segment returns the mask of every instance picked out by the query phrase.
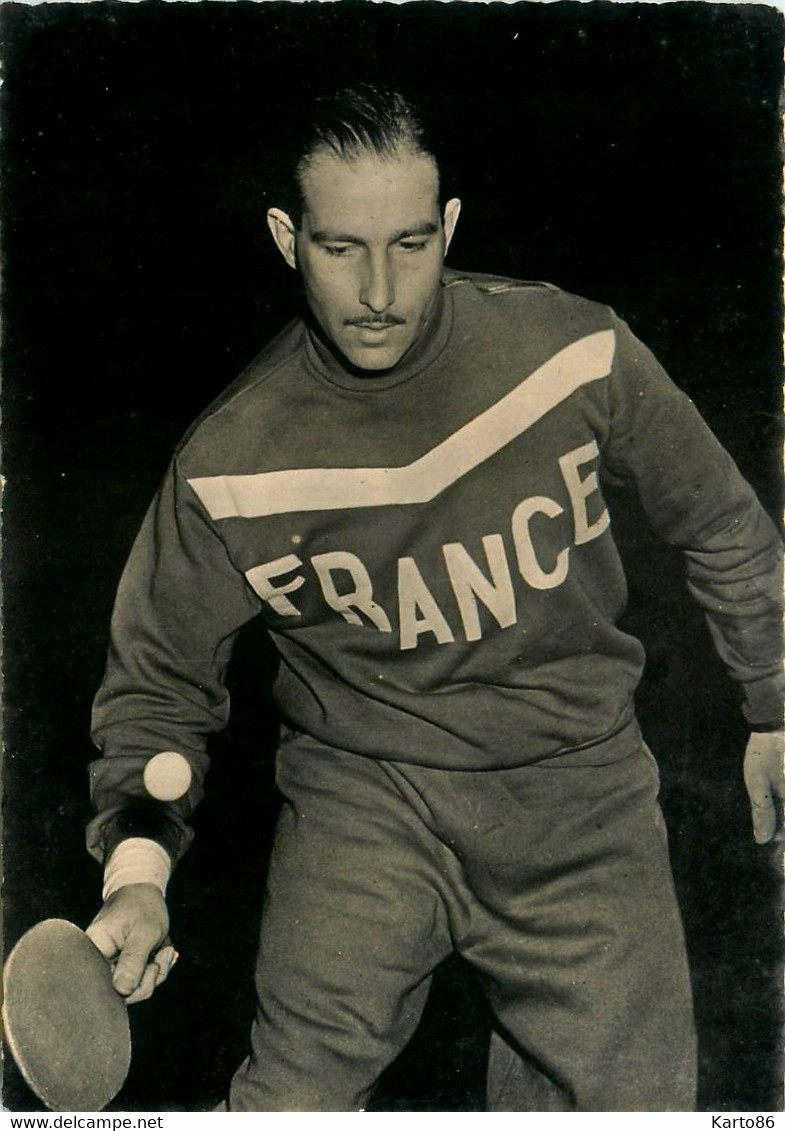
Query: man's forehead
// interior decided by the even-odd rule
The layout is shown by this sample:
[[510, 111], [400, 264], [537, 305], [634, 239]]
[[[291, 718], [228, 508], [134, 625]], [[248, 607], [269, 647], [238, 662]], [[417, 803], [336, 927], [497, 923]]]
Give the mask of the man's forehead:
[[311, 226], [322, 228], [337, 223], [358, 222], [389, 223], [395, 226], [424, 223], [438, 217], [439, 178], [435, 162], [428, 155], [406, 151], [385, 155], [364, 152], [354, 157], [341, 157], [330, 152], [317, 153], [310, 159], [301, 176], [305, 216]]

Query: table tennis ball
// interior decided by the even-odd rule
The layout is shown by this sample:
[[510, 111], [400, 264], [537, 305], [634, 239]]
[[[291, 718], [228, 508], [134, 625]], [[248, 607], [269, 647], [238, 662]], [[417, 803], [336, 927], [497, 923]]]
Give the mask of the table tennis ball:
[[153, 798], [163, 801], [171, 801], [178, 800], [186, 794], [191, 783], [192, 774], [190, 764], [182, 754], [174, 751], [164, 751], [156, 755], [148, 761], [144, 771], [144, 783], [148, 792]]

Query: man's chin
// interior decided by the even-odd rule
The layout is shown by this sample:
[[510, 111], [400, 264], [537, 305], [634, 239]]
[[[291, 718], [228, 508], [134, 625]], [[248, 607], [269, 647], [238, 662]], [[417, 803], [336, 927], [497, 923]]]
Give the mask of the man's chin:
[[336, 360], [357, 376], [371, 376], [384, 374], [398, 366], [410, 350], [417, 337], [411, 335], [409, 328], [401, 325], [379, 333], [359, 328], [348, 331], [343, 326], [334, 333], [313, 321], [313, 326], [321, 343], [325, 345]]
[[354, 370], [360, 374], [365, 373], [371, 375], [384, 373], [394, 368], [401, 360], [405, 351], [398, 349], [374, 348], [354, 348], [341, 351], [343, 358], [350, 366]]

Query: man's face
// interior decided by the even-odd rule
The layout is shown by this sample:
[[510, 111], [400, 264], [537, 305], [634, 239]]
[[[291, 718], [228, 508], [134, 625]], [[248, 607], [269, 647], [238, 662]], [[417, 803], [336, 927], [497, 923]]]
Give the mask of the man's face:
[[[308, 305], [325, 335], [350, 364], [365, 371], [384, 371], [396, 366], [420, 337], [435, 303], [446, 247], [457, 219], [459, 201], [449, 201], [442, 222], [438, 202], [438, 173], [430, 157], [406, 151], [384, 158], [369, 153], [348, 160], [326, 151], [316, 154], [303, 172], [302, 185], [305, 206], [301, 230], [274, 228], [274, 218], [269, 223], [286, 261], [300, 270]], [[271, 209], [271, 214], [291, 224], [285, 214]]]

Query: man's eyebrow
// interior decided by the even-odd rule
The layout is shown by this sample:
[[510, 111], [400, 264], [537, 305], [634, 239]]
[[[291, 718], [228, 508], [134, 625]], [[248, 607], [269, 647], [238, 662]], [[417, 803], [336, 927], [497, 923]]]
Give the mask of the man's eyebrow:
[[390, 242], [397, 242], [402, 239], [425, 236], [435, 234], [439, 231], [439, 226], [432, 222], [427, 222], [413, 228], [401, 230], [393, 236]]
[[317, 230], [310, 234], [310, 238], [313, 242], [320, 243], [348, 243], [360, 245], [364, 245], [365, 241], [354, 235], [333, 233], [328, 230]]
[[[354, 235], [335, 233], [328, 230], [317, 230], [310, 234], [310, 239], [316, 243], [345, 243], [364, 246], [366, 241]], [[407, 238], [420, 237], [436, 234], [439, 230], [439, 225], [429, 221], [410, 228], [403, 229], [395, 233], [388, 242], [394, 243]]]

